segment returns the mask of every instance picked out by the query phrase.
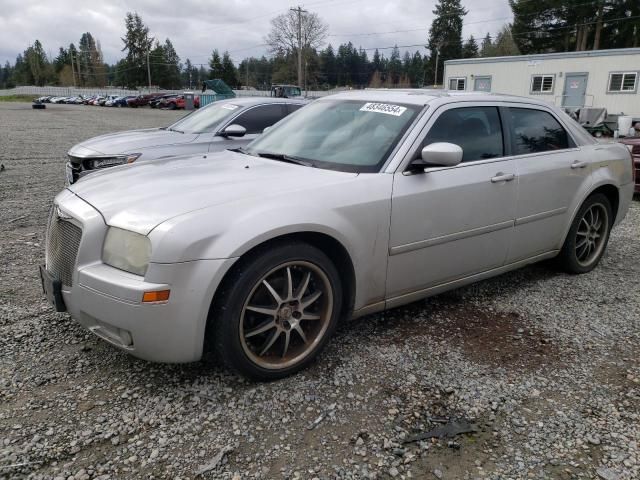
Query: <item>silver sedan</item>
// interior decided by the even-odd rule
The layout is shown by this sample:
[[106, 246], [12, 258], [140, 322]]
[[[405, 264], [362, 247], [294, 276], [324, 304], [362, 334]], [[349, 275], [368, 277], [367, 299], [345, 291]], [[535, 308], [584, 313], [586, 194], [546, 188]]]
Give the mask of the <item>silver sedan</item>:
[[603, 255], [612, 228], [626, 216], [634, 189], [631, 156], [622, 144], [598, 144], [563, 112], [545, 103], [517, 97], [413, 90], [405, 91], [369, 90], [339, 94], [315, 101], [278, 124], [241, 151], [121, 166], [91, 176], [57, 195], [48, 226], [46, 265], [40, 269], [47, 298], [98, 336], [126, 352], [154, 362], [188, 362], [200, 359], [205, 349], [213, 350], [224, 363], [247, 376], [264, 380], [282, 377], [305, 367], [323, 349], [339, 321], [395, 307], [555, 256], [561, 269], [582, 274], [595, 268]]
[[212, 152], [245, 146], [257, 137], [264, 129], [273, 125], [289, 114], [306, 104], [306, 100], [248, 97], [218, 101], [193, 112], [168, 127], [126, 131], [98, 136], [82, 142], [72, 147], [68, 152], [68, 161], [66, 165], [66, 178], [68, 185], [90, 173], [106, 168], [129, 163], [160, 159], [173, 156]]

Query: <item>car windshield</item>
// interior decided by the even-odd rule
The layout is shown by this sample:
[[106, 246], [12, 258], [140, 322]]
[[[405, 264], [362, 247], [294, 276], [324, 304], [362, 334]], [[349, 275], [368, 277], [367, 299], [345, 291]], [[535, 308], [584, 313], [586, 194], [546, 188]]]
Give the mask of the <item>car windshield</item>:
[[218, 126], [220, 122], [238, 112], [241, 106], [226, 102], [224, 103], [213, 103], [194, 112], [186, 116], [169, 127], [168, 129], [194, 134], [211, 132]]
[[326, 99], [311, 103], [285, 119], [276, 127], [269, 130], [247, 147], [246, 153], [259, 156], [278, 155], [301, 160], [315, 167], [361, 173], [378, 171], [422, 107], [414, 105], [402, 105], [361, 101], [330, 100]]

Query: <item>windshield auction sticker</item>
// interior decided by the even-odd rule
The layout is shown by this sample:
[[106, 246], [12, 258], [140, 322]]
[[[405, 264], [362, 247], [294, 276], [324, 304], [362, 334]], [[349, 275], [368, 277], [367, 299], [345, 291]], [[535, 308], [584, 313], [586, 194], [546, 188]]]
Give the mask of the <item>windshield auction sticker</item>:
[[230, 110], [234, 110], [238, 108], [238, 106], [237, 105], [229, 104], [224, 104], [220, 107], [222, 108]]
[[362, 107], [361, 106], [360, 111], [364, 111], [377, 113], [381, 113], [396, 116], [401, 116], [408, 108], [396, 105], [381, 103], [367, 103]]

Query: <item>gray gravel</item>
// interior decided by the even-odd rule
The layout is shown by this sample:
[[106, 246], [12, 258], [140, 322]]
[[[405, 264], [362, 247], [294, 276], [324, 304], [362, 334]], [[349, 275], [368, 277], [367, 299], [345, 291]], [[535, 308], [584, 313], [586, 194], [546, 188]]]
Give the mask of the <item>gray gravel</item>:
[[[175, 112], [49, 105], [46, 111], [33, 111], [28, 104], [0, 104], [0, 162], [7, 168], [0, 173], [0, 478], [50, 479], [191, 478], [239, 479], [412, 478], [473, 479], [477, 478], [640, 479], [640, 202], [635, 201], [625, 222], [615, 230], [602, 265], [589, 275], [573, 276], [558, 273], [548, 264], [537, 265], [399, 309], [344, 324], [320, 359], [309, 369], [293, 377], [269, 384], [251, 384], [210, 362], [175, 366], [151, 364], [132, 358], [88, 334], [65, 315], [54, 313], [42, 298], [35, 267], [43, 260], [43, 230], [51, 199], [63, 186], [64, 153], [73, 143], [105, 131], [168, 124]], [[439, 439], [410, 440], [437, 427], [451, 427], [451, 420], [472, 425], [475, 432]]]

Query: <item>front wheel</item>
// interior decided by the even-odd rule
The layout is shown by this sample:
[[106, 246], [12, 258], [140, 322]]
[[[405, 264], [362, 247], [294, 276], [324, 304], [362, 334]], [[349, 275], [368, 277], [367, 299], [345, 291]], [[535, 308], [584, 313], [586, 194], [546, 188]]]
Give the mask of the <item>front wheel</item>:
[[580, 208], [573, 222], [558, 258], [561, 268], [570, 273], [587, 273], [596, 267], [604, 254], [609, 238], [613, 220], [611, 204], [607, 197], [602, 194], [596, 194], [589, 197]]
[[258, 380], [272, 380], [289, 375], [307, 366], [322, 350], [335, 329], [340, 314], [342, 302], [342, 289], [339, 274], [330, 259], [320, 250], [308, 244], [297, 242], [288, 242], [263, 251], [244, 260], [226, 281], [212, 308], [210, 319], [214, 345], [218, 356], [224, 363], [246, 376]]

